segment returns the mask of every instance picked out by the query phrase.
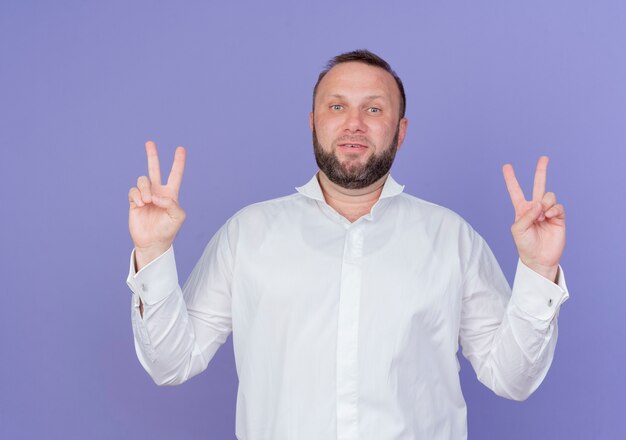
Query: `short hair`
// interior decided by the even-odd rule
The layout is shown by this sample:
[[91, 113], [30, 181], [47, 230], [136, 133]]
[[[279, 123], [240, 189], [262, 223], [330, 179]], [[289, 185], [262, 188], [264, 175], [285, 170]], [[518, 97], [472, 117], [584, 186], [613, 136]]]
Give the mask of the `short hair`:
[[329, 60], [324, 70], [319, 75], [313, 91], [313, 111], [315, 108], [315, 99], [318, 87], [321, 81], [328, 72], [334, 67], [339, 64], [349, 62], [359, 62], [380, 68], [392, 75], [399, 89], [401, 99], [400, 102], [400, 118], [405, 117], [406, 105], [406, 98], [403, 84], [400, 78], [385, 60], [367, 49], [360, 49], [338, 55]]

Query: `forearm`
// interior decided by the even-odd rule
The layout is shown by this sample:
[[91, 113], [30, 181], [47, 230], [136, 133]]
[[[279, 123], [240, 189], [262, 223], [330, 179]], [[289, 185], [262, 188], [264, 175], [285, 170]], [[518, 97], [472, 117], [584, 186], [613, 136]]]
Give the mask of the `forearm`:
[[133, 292], [132, 307], [132, 319], [136, 351], [141, 363], [157, 384], [176, 384], [181, 383], [204, 370], [219, 347], [226, 339], [231, 330], [230, 297], [227, 288], [227, 281], [222, 277], [223, 270], [219, 263], [224, 258], [215, 258], [217, 246], [213, 245], [206, 248], [205, 252], [193, 271], [183, 289], [179, 285], [173, 248], [171, 248], [144, 267], [140, 272], [135, 272], [134, 251], [131, 260], [127, 282]]
[[559, 273], [559, 284], [555, 284], [534, 272], [519, 261], [518, 268], [512, 294], [502, 309], [498, 302], [493, 300], [495, 292], [509, 290], [503, 277], [497, 275], [490, 288], [484, 281], [476, 281], [477, 288], [466, 305], [468, 316], [479, 316], [478, 320], [474, 320], [464, 330], [464, 353], [473, 365], [479, 380], [499, 395], [516, 400], [525, 400], [540, 384], [550, 368], [558, 335], [557, 318], [560, 305], [567, 299], [568, 295], [563, 276]]
[[173, 250], [171, 248], [135, 273], [132, 266], [136, 263], [135, 250], [131, 256], [131, 265], [127, 282], [133, 292], [132, 305], [132, 320], [136, 351], [141, 363], [158, 385], [181, 383], [203, 370], [208, 362], [200, 349], [193, 321], [189, 319], [189, 315], [178, 280]]
[[143, 317], [140, 313], [139, 297], [133, 297], [132, 324], [137, 355], [143, 367], [158, 385], [172, 385], [181, 383], [205, 369], [208, 361], [198, 346], [193, 325], [190, 321], [180, 287], [179, 287], [159, 303], [144, 306]]
[[551, 365], [558, 336], [558, 328], [556, 318], [548, 322], [536, 320], [521, 316], [519, 310], [515, 310], [512, 304], [494, 337], [489, 351], [474, 362], [478, 379], [495, 393], [500, 396], [515, 400], [525, 400], [536, 390], [545, 377]]
[[[164, 248], [153, 249], [142, 249], [135, 247], [132, 257], [133, 260], [134, 270], [136, 274], [138, 272], [150, 263], [155, 260], [162, 255], [168, 250], [171, 245]], [[143, 303], [138, 296], [138, 301], [139, 313], [142, 318], [144, 314], [144, 307]]]

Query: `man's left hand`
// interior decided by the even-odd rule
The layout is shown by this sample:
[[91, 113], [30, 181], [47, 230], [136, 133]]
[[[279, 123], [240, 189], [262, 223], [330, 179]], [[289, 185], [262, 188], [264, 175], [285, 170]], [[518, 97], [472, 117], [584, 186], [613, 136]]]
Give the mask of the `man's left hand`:
[[557, 204], [556, 195], [552, 192], [545, 192], [547, 167], [549, 159], [547, 156], [541, 156], [538, 161], [534, 179], [533, 195], [532, 200], [526, 200], [522, 190], [516, 178], [512, 165], [508, 164], [503, 166], [504, 177], [515, 211], [515, 221], [511, 228], [512, 233], [521, 261], [527, 266], [536, 272], [552, 281], [556, 281], [559, 263], [565, 244], [565, 210], [562, 204]]

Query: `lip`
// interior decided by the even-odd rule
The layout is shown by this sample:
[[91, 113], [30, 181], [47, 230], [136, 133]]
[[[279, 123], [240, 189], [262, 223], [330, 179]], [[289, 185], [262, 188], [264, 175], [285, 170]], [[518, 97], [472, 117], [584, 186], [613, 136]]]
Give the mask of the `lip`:
[[368, 149], [368, 147], [362, 144], [354, 143], [341, 143], [343, 144], [338, 144], [338, 148], [342, 153], [347, 154], [364, 154]]
[[344, 142], [337, 145], [341, 147], [351, 148], [351, 146], [354, 146], [356, 148], [367, 148], [367, 146], [363, 144], [356, 142]]
[[342, 150], [350, 152], [350, 151], [355, 152], [364, 151], [368, 149], [367, 145], [362, 144], [357, 142], [343, 142], [337, 145]]

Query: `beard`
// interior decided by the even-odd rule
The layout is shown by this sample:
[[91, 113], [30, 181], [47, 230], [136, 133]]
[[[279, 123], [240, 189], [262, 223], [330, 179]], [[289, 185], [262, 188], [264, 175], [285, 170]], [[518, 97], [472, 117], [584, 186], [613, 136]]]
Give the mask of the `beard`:
[[390, 145], [379, 154], [375, 154], [370, 157], [365, 164], [355, 163], [348, 160], [342, 164], [337, 156], [334, 152], [328, 152], [324, 150], [318, 140], [316, 133], [315, 126], [313, 128], [313, 142], [315, 158], [318, 166], [323, 173], [328, 177], [330, 181], [346, 189], [362, 189], [376, 182], [388, 173], [394, 161], [397, 150], [399, 135], [399, 123], [394, 136]]

